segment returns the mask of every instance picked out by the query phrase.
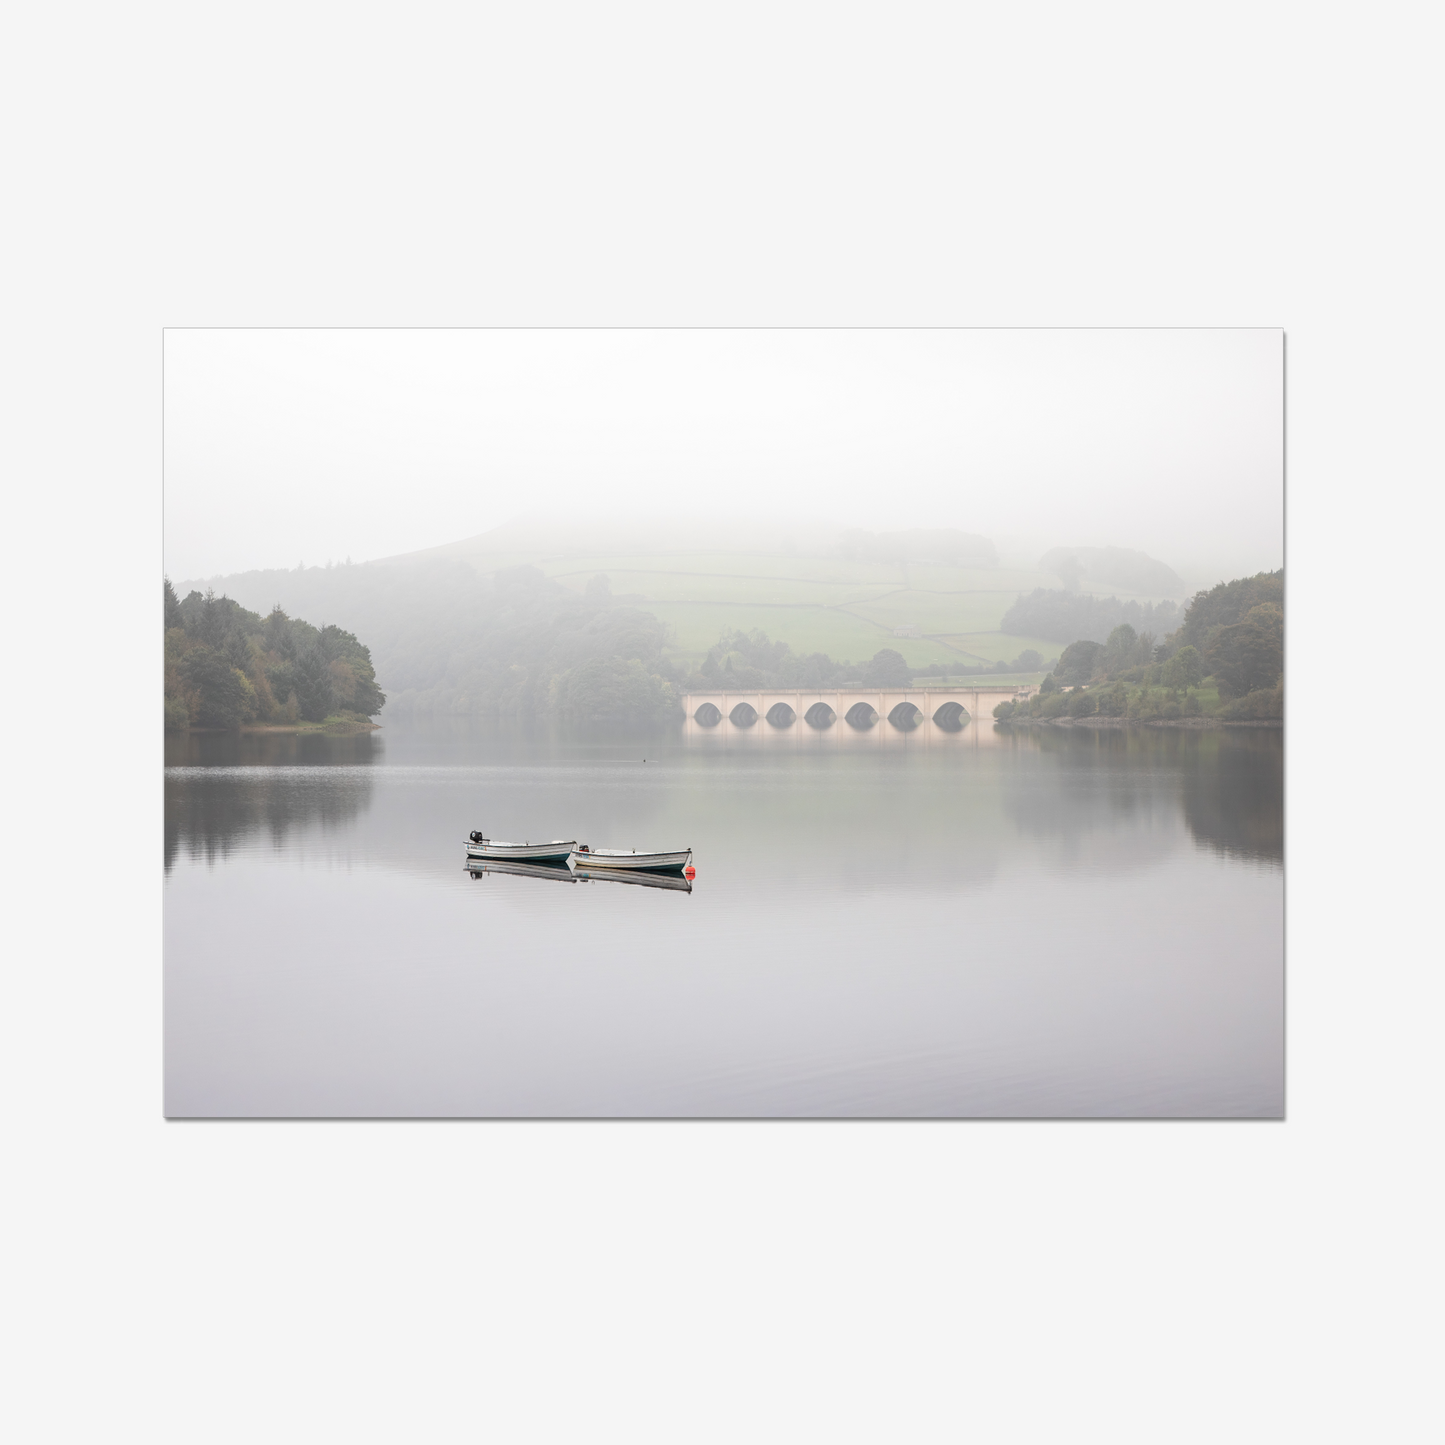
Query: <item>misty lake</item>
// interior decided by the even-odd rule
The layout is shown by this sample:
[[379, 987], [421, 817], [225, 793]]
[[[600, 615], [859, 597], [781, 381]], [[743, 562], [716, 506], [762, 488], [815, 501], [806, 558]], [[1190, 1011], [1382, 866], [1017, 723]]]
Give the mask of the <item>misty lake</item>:
[[[1280, 1117], [1284, 1102], [1283, 736], [1274, 730], [1046, 730], [1010, 734], [984, 722], [954, 734], [806, 732], [527, 737], [446, 719], [350, 737], [200, 734], [168, 741], [165, 777], [165, 1105], [168, 1116]], [[505, 839], [576, 838], [595, 847], [695, 849], [692, 891], [466, 871], [463, 841], [473, 827]]]

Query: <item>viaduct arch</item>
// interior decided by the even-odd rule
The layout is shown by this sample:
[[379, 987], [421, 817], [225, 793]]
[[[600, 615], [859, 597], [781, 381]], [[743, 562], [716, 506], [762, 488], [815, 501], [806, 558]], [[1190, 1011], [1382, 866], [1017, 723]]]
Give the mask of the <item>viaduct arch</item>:
[[907, 734], [929, 724], [946, 733], [959, 733], [971, 722], [991, 722], [994, 706], [1031, 695], [1036, 688], [996, 686], [983, 688], [803, 689], [722, 690], [690, 693], [682, 698], [688, 731], [738, 730], [764, 734], [786, 733], [795, 730], [808, 734], [840, 729], [850, 733], [866, 733], [881, 729], [886, 733]]

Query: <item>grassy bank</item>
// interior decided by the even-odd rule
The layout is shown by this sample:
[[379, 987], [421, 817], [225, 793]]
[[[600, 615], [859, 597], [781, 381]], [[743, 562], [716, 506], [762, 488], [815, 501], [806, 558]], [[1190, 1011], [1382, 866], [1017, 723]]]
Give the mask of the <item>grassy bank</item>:
[[365, 718], [342, 714], [330, 716], [318, 722], [304, 722], [273, 724], [243, 724], [238, 731], [249, 733], [324, 733], [336, 735], [344, 735], [379, 730], [381, 725]]
[[1118, 682], [1038, 693], [1023, 702], [1000, 704], [993, 712], [998, 722], [1046, 722], [1070, 720], [1081, 724], [1097, 719], [1111, 722], [1246, 723], [1274, 723], [1283, 718], [1283, 686], [1259, 690], [1239, 699], [1225, 696], [1214, 678], [1205, 678], [1198, 687], [1174, 688], [1157, 685], [1128, 685]]

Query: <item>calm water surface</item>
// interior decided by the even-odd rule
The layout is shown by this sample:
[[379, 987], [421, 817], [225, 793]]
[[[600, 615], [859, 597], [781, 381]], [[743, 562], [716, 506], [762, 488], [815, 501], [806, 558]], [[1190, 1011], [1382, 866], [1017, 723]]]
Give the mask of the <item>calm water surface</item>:
[[[1279, 1116], [1283, 1110], [1282, 737], [1277, 731], [1074, 730], [1008, 735], [985, 723], [952, 735], [928, 725], [915, 734], [732, 730], [709, 736], [525, 738], [439, 721], [350, 738], [198, 735], [170, 744], [165, 780], [166, 1111], [170, 1116]], [[692, 892], [466, 871], [462, 839], [476, 826], [499, 838], [577, 838], [596, 847], [694, 848], [697, 877]]]

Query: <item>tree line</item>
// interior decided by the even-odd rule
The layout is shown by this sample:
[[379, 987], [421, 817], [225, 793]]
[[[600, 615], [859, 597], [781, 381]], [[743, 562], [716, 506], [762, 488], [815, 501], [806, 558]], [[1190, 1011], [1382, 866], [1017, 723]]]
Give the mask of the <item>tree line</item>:
[[1179, 608], [1174, 602], [1142, 603], [1135, 600], [1122, 601], [1116, 597], [1101, 598], [1071, 590], [1038, 588], [1027, 596], [1020, 596], [1005, 614], [1001, 626], [1003, 633], [1065, 643], [1080, 639], [1103, 643], [1115, 628], [1125, 624], [1140, 632], [1147, 631], [1159, 635], [1179, 624]]
[[662, 655], [666, 630], [655, 616], [613, 599], [607, 577], [595, 576], [580, 595], [527, 564], [480, 577], [464, 563], [379, 573], [393, 593], [392, 617], [384, 622], [392, 651], [387, 676], [395, 713], [464, 714], [499, 723], [530, 724], [545, 720], [654, 722], [677, 714], [677, 672]]
[[1204, 709], [1197, 690], [1212, 682], [1220, 700], [1219, 715], [1230, 720], [1283, 718], [1284, 579], [1282, 569], [1220, 584], [1191, 598], [1180, 625], [1161, 641], [1126, 622], [1115, 625], [1103, 642], [1081, 637], [1068, 645], [1037, 695], [1026, 702], [1000, 704], [994, 715], [1001, 720], [1023, 715], [1044, 717], [1105, 715], [1150, 718], [1200, 715]]
[[266, 618], [227, 597], [193, 590], [181, 601], [167, 578], [164, 582], [164, 713], [167, 732], [184, 732], [188, 727], [235, 728], [250, 722], [279, 724], [339, 719], [361, 723], [379, 712], [387, 700], [376, 683], [369, 650], [353, 634], [331, 624], [318, 628], [275, 607]]
[[[666, 627], [656, 616], [613, 596], [608, 576], [598, 573], [579, 594], [527, 564], [479, 578], [468, 569], [395, 574], [397, 586], [436, 588], [406, 649], [397, 648], [392, 709], [470, 715], [498, 722], [529, 724], [540, 721], [660, 723], [681, 718], [680, 698], [685, 692], [727, 687], [899, 686], [919, 677], [992, 670], [939, 664], [914, 670], [896, 649], [884, 648], [863, 664], [836, 660], [821, 652], [799, 654], [758, 630], [725, 632], [695, 669], [664, 657]], [[1039, 670], [1044, 660], [1030, 650], [1000, 669]]]
[[681, 679], [682, 690], [690, 692], [724, 689], [811, 689], [845, 687], [902, 687], [919, 679], [1013, 672], [1037, 672], [1046, 664], [1038, 651], [1028, 648], [1011, 661], [979, 666], [938, 662], [921, 668], [911, 667], [897, 649], [881, 648], [866, 662], [838, 661], [819, 651], [800, 656], [784, 641], [772, 641], [761, 629], [725, 631], [696, 670]]

